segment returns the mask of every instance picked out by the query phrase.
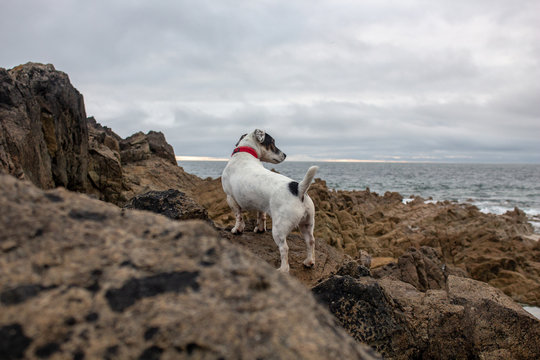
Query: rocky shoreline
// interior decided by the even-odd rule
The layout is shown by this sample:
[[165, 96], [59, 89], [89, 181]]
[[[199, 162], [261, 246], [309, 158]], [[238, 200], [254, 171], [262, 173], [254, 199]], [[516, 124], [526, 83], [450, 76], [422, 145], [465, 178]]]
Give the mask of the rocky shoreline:
[[210, 358], [343, 358], [376, 359], [381, 355], [389, 359], [434, 358], [534, 359], [540, 357], [540, 321], [524, 311], [518, 303], [540, 306], [540, 243], [532, 239], [533, 229], [520, 209], [499, 216], [484, 214], [472, 205], [448, 203], [427, 204], [419, 197], [405, 204], [398, 193], [377, 194], [367, 191], [333, 191], [320, 179], [308, 190], [316, 205], [317, 266], [311, 271], [300, 266], [306, 248], [296, 232], [289, 237], [291, 276], [283, 276], [274, 270], [280, 259], [270, 233], [234, 236], [227, 230], [234, 222], [218, 180], [204, 180], [187, 173], [176, 164], [173, 150], [160, 132], [138, 133], [124, 139], [86, 115], [82, 95], [72, 86], [67, 75], [47, 65], [29, 63], [10, 70], [0, 69], [0, 227], [0, 358]]

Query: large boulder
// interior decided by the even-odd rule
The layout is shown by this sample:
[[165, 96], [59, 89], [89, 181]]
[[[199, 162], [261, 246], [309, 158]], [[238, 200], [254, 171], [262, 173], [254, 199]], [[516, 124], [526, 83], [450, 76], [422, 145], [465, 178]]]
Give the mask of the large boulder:
[[450, 359], [533, 359], [540, 358], [540, 321], [525, 311], [521, 306], [497, 289], [482, 282], [451, 274], [433, 249], [425, 248], [419, 250], [411, 250], [398, 260], [401, 265], [391, 266], [383, 270], [375, 269], [376, 279], [366, 274], [358, 278], [335, 275], [312, 289], [320, 301], [327, 305], [353, 337], [374, 347], [387, 359], [429, 358]]
[[82, 95], [72, 86], [67, 75], [50, 65], [28, 63], [9, 70], [0, 69], [0, 170], [14, 175], [21, 179], [28, 179], [38, 186], [45, 189], [61, 186], [77, 191], [87, 191], [88, 139], [85, 109]]
[[219, 237], [211, 227], [202, 222], [179, 222], [146, 212], [125, 209], [61, 189], [44, 191], [8, 175], [0, 175], [0, 274], [0, 358], [113, 358], [170, 359], [174, 358], [225, 359], [373, 359], [377, 357], [372, 350], [356, 342], [337, 325], [335, 320], [296, 279], [280, 273], [249, 253]]

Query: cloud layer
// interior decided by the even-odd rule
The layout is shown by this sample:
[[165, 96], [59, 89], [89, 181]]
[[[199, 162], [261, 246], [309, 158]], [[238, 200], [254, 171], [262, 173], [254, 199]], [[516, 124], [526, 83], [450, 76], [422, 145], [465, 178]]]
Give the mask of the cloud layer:
[[226, 157], [240, 135], [257, 127], [265, 129], [277, 139], [278, 145], [294, 159], [326, 159], [330, 158], [431, 161], [540, 162], [540, 31], [540, 3], [534, 0], [425, 1], [280, 1], [117, 1], [10, 1], [2, 6], [0, 66], [8, 68], [29, 61], [50, 63], [69, 74], [73, 84], [84, 94], [88, 114], [125, 137], [138, 130], [162, 130], [178, 155]]

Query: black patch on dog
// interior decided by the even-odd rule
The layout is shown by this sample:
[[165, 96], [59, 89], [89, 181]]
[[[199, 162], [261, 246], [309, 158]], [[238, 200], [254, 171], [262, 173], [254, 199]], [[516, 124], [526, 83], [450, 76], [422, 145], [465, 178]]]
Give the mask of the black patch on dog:
[[247, 134], [243, 134], [238, 141], [235, 146], [236, 148], [238, 146], [242, 139], [246, 136], [247, 136]]
[[5, 359], [22, 359], [26, 350], [31, 343], [32, 339], [24, 335], [23, 329], [19, 323], [12, 324], [0, 327], [0, 358]]
[[298, 192], [299, 183], [295, 181], [293, 181], [289, 183], [289, 190], [294, 196], [298, 196], [299, 193]]
[[133, 278], [127, 281], [121, 288], [108, 290], [105, 295], [111, 309], [116, 312], [122, 312], [137, 301], [141, 299], [158, 295], [162, 293], [171, 292], [179, 293], [184, 292], [189, 288], [196, 290], [200, 289], [197, 280], [199, 275], [198, 271], [191, 272], [187, 271], [177, 272], [163, 273], [143, 278]]
[[270, 151], [271, 151], [276, 154], [280, 154], [281, 152], [275, 145], [275, 141], [273, 137], [268, 134], [265, 134], [265, 138], [263, 142], [262, 141], [262, 145]]

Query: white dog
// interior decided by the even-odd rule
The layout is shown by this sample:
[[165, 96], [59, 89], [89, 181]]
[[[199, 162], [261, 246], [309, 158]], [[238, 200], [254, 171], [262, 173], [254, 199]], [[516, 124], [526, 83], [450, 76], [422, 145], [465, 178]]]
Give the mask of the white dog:
[[222, 185], [227, 197], [227, 202], [236, 215], [236, 222], [232, 234], [242, 233], [245, 227], [245, 223], [242, 217], [242, 210], [258, 210], [256, 232], [264, 232], [266, 228], [266, 212], [272, 217], [272, 235], [279, 248], [281, 259], [280, 271], [289, 272], [287, 236], [297, 225], [306, 241], [307, 249], [307, 257], [304, 262], [305, 267], [314, 267], [315, 240], [313, 234], [315, 209], [313, 202], [306, 193], [317, 171], [317, 166], [310, 167], [303, 180], [299, 183], [285, 176], [269, 171], [260, 162], [281, 163], [287, 156], [275, 146], [274, 139], [263, 131], [257, 129], [251, 133], [243, 135], [240, 139], [222, 175]]

